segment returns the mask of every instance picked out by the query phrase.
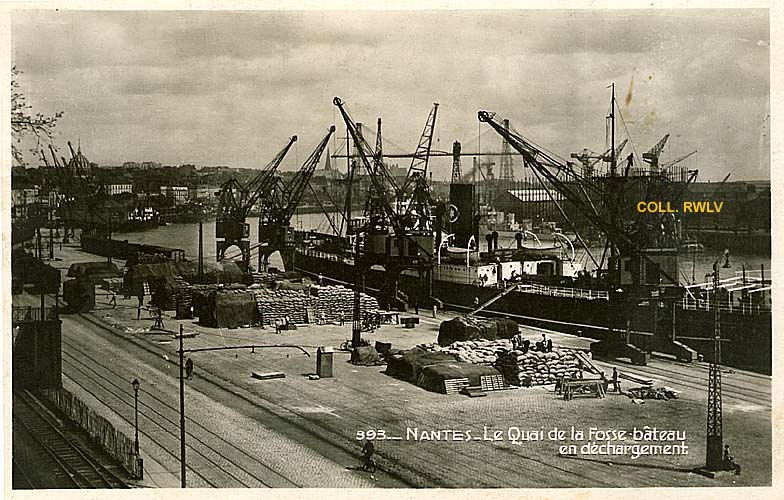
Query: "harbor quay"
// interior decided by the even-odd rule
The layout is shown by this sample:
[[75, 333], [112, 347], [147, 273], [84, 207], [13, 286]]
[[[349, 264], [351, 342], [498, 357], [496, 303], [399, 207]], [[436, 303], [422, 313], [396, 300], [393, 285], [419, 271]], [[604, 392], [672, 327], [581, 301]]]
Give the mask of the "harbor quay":
[[[137, 299], [98, 289], [95, 306], [91, 312], [63, 316], [63, 386], [77, 393], [94, 394], [97, 411], [121, 423], [130, 416], [102, 396], [102, 382], [87, 375], [102, 369], [105, 379], [121, 378], [114, 370], [136, 370], [145, 389], [166, 404], [177, 407], [178, 333], [182, 326], [184, 349], [192, 350], [257, 345], [281, 347], [214, 350], [187, 353], [195, 368], [185, 387], [186, 426], [193, 432], [202, 427], [211, 429], [212, 448], [249, 454], [289, 482], [300, 486], [443, 487], [561, 487], [766, 485], [771, 483], [771, 455], [762, 444], [770, 441], [770, 378], [750, 372], [724, 369], [724, 436], [744, 474], [723, 476], [714, 481], [691, 472], [705, 460], [706, 363], [687, 364], [657, 356], [645, 367], [622, 362], [593, 361], [608, 375], [615, 369], [637, 379], [650, 379], [677, 392], [678, 398], [666, 400], [630, 398], [624, 391], [635, 385], [624, 379], [621, 394], [610, 390], [604, 398], [576, 397], [566, 401], [553, 384], [488, 391], [484, 397], [435, 393], [386, 374], [386, 365], [360, 366], [350, 363], [351, 352], [338, 349], [351, 335], [352, 323], [304, 324], [276, 333], [276, 327], [212, 328], [200, 325], [197, 319], [178, 320], [164, 310], [159, 326], [145, 304], [140, 316]], [[398, 324], [384, 324], [362, 336], [371, 342], [389, 342], [394, 350], [435, 343], [441, 322], [459, 315], [455, 312], [408, 311], [405, 315], [420, 320], [414, 329]], [[158, 465], [162, 484], [176, 484], [179, 468], [173, 439], [153, 441], [153, 421], [161, 418], [148, 413], [143, 421], [141, 453]], [[188, 444], [188, 469], [192, 485], [227, 487], [242, 485], [236, 478], [211, 478], [210, 465]], [[521, 325], [521, 336], [533, 342], [546, 335], [555, 347], [587, 351], [591, 340]], [[52, 265], [65, 273], [72, 263], [96, 260], [73, 245], [65, 245]], [[373, 441], [378, 470], [373, 474], [357, 469], [359, 451], [367, 440]], [[316, 378], [318, 349], [332, 347], [332, 377]], [[37, 305], [39, 298], [25, 291], [14, 303]], [[254, 374], [281, 374], [275, 378], [259, 379]], [[285, 464], [274, 457], [290, 452]]]

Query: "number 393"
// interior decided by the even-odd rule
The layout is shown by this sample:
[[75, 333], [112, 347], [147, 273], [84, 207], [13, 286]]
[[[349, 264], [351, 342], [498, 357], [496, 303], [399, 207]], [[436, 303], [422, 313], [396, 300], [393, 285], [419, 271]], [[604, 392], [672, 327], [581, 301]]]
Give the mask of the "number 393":
[[385, 430], [359, 430], [356, 434], [356, 440], [382, 440], [386, 439], [386, 435]]

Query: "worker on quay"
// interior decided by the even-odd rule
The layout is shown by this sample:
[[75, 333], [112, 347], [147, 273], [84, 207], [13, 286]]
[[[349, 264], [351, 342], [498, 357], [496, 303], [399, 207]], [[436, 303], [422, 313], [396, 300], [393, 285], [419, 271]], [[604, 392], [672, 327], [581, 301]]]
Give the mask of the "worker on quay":
[[360, 459], [362, 460], [362, 467], [365, 467], [369, 462], [373, 455], [375, 450], [372, 441], [366, 440], [361, 451]]
[[551, 339], [547, 339], [546, 342], [546, 352], [552, 352], [553, 346], [552, 340]]
[[740, 465], [736, 463], [732, 457], [729, 452], [729, 446], [727, 443], [724, 448], [723, 465], [726, 470], [734, 470], [736, 475], [740, 475]]
[[191, 358], [187, 358], [185, 365], [186, 377], [188, 380], [192, 379], [194, 364]]
[[479, 298], [477, 297], [475, 297], [473, 303], [473, 304], [476, 309], [479, 305]]
[[154, 322], [153, 329], [157, 328], [162, 330], [165, 329], [164, 323], [163, 321], [162, 312], [161, 308], [157, 308], [157, 315]]
[[543, 332], [541, 341], [537, 342], [536, 347], [537, 347], [537, 351], [542, 352], [546, 352], [547, 340], [546, 336]]
[[517, 332], [511, 339], [512, 345], [512, 349], [515, 350], [521, 350], [522, 346], [522, 343], [523, 339], [521, 333]]
[[619, 393], [621, 393], [621, 388], [620, 383], [618, 379], [618, 375], [617, 368], [613, 367], [612, 381], [613, 385], [613, 390]]

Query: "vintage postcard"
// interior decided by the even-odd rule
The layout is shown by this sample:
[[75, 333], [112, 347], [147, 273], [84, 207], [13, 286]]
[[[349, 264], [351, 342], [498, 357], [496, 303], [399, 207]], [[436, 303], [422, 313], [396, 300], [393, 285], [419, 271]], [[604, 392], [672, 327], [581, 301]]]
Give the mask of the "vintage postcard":
[[37, 490], [133, 489], [150, 498], [174, 493], [176, 488], [233, 488], [273, 497], [290, 488], [331, 489], [304, 494], [391, 496], [390, 489], [428, 489], [418, 495], [478, 494], [479, 489], [521, 489], [531, 496], [567, 494], [631, 495], [630, 488], [689, 488], [666, 494], [774, 497], [774, 257], [771, 166], [772, 26], [776, 25], [770, 6], [686, 5], [494, 5], [492, 9], [461, 2], [438, 5], [224, 6], [130, 4], [111, 11], [104, 5], [6, 5], [7, 53], [3, 160], [4, 272], [6, 491], [9, 496], [37, 498]]

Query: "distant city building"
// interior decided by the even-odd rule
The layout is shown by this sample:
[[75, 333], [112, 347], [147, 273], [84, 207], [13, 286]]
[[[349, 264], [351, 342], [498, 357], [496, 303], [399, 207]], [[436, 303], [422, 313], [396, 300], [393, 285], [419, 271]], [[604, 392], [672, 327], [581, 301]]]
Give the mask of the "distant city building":
[[217, 193], [220, 189], [219, 187], [206, 187], [202, 186], [190, 190], [191, 200], [200, 201], [211, 200], [215, 198]]
[[160, 191], [161, 195], [174, 198], [174, 204], [176, 205], [187, 204], [189, 197], [189, 188], [186, 186], [161, 186]]
[[126, 184], [108, 184], [105, 186], [107, 194], [112, 196], [123, 193], [133, 193], [133, 184], [128, 183]]
[[135, 162], [124, 162], [122, 166], [125, 169], [138, 169], [142, 166], [139, 163]]
[[12, 197], [11, 216], [12, 220], [22, 219], [32, 215], [33, 207], [37, 206], [39, 201], [38, 197], [39, 191], [37, 188], [21, 188], [19, 189], [12, 189]]
[[218, 173], [227, 172], [231, 170], [230, 167], [226, 166], [205, 166], [200, 169], [201, 174]]
[[162, 167], [162, 164], [158, 162], [152, 162], [148, 161], [146, 162], [142, 162], [140, 167], [142, 170], [159, 169]]

